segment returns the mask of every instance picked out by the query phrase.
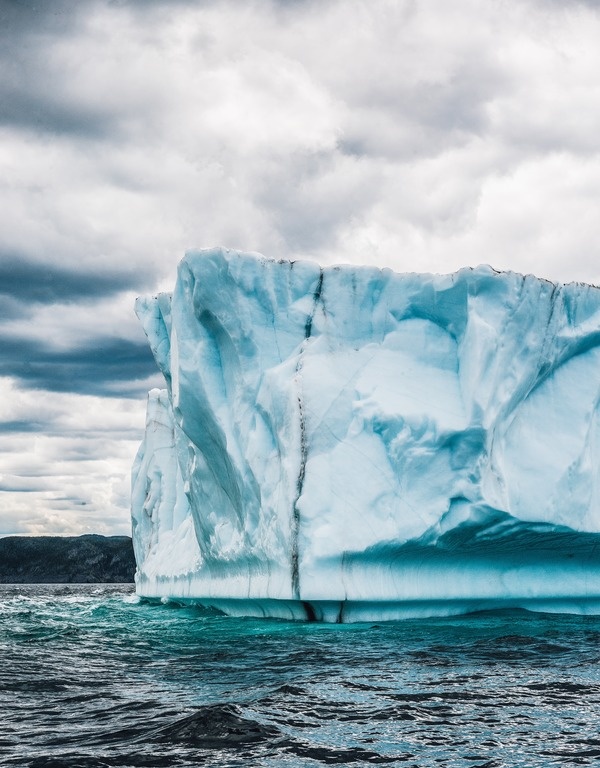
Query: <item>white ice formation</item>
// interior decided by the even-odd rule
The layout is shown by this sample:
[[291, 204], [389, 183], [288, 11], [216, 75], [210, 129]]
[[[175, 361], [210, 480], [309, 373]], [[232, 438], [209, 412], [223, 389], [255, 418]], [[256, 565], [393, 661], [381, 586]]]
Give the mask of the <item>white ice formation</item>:
[[537, 278], [480, 267], [446, 275], [396, 274], [392, 270], [271, 260], [255, 254], [216, 249], [187, 254], [180, 266], [174, 293], [139, 300], [136, 307], [167, 388], [150, 391], [146, 433], [133, 469], [133, 535], [138, 566], [137, 589], [139, 595], [195, 601], [233, 614], [348, 621], [449, 614], [509, 605], [537, 610], [600, 613], [600, 289], [582, 284], [557, 285]]

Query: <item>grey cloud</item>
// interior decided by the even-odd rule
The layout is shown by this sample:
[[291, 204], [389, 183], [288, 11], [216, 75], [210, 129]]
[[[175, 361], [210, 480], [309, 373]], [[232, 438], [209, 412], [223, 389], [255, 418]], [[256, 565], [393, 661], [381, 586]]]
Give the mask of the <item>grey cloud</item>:
[[[149, 9], [164, 8], [172, 12], [173, 8], [191, 7], [193, 8], [198, 6], [197, 0], [107, 0], [107, 5], [116, 8], [130, 8], [141, 12], [145, 12]], [[202, 0], [202, 6], [207, 7], [217, 5], [221, 0]]]
[[584, 7], [597, 12], [600, 12], [600, 8], [598, 5], [598, 0], [528, 0], [530, 5], [543, 11], [547, 11], [549, 7], [558, 12], [568, 12], [579, 7], [580, 8]]
[[18, 303], [36, 303], [40, 304], [69, 303], [82, 300], [99, 299], [124, 291], [150, 287], [154, 276], [151, 269], [143, 273], [102, 268], [94, 271], [72, 267], [64, 267], [48, 262], [34, 262], [12, 254], [0, 254], [0, 294], [3, 298], [0, 304], [0, 317], [3, 307], [8, 317], [17, 316], [23, 312], [23, 307]]
[[78, 13], [84, 10], [90, 4], [84, 0], [54, 0], [50, 3], [42, 2], [38, 0], [1, 0], [0, 5], [0, 35], [7, 41], [14, 40], [16, 35], [33, 34], [42, 31], [48, 32], [63, 33], [69, 30], [77, 23]]
[[31, 433], [40, 432], [48, 427], [48, 423], [43, 423], [39, 421], [15, 420], [8, 420], [4, 421], [0, 421], [0, 433]]
[[68, 501], [78, 505], [86, 505], [88, 502], [80, 497], [70, 496], [55, 496], [51, 501], [57, 502], [61, 502]]
[[61, 110], [58, 104], [52, 103], [52, 93], [60, 89], [60, 83], [52, 81], [49, 75], [45, 53], [54, 40], [64, 37], [73, 31], [88, 3], [79, 3], [74, 0], [59, 0], [48, 3], [40, 3], [27, 0], [3, 0], [0, 4], [0, 115], [0, 122], [4, 124], [30, 125], [35, 128], [44, 126], [58, 128], [62, 122], [64, 128], [73, 119], [60, 114]]
[[314, 190], [322, 174], [333, 167], [334, 159], [333, 155], [320, 153], [299, 156], [280, 167], [275, 167], [265, 174], [259, 192], [260, 205], [270, 211], [277, 230], [281, 232], [286, 243], [292, 251], [310, 252], [317, 250], [320, 244], [331, 239], [334, 231], [339, 224], [336, 201], [330, 198], [327, 205], [322, 205], [322, 201], [316, 198]]
[[379, 195], [379, 176], [372, 166], [349, 157], [336, 148], [331, 151], [307, 153], [297, 153], [284, 164], [270, 166], [256, 185], [255, 195], [262, 209], [268, 211], [276, 231], [281, 234], [286, 248], [280, 255], [306, 255], [318, 253], [334, 244], [339, 233], [353, 217], [365, 214]]
[[141, 397], [147, 392], [147, 380], [156, 374], [156, 366], [148, 345], [144, 343], [115, 338], [91, 340], [87, 346], [66, 350], [55, 350], [36, 340], [0, 337], [0, 376], [8, 376], [16, 378], [22, 386], [31, 389], [42, 389], [57, 392], [67, 392], [108, 397]]
[[[106, 4], [87, 0], [60, 0], [37, 3], [17, 0], [5, 1], [0, 3], [0, 105], [0, 124], [28, 130], [38, 133], [48, 133], [86, 139], [101, 139], [117, 135], [123, 126], [118, 112], [107, 108], [100, 93], [91, 104], [84, 104], [78, 94], [69, 91], [69, 84], [77, 68], [77, 61], [54, 62], [50, 54], [54, 46], [77, 35], [92, 6], [100, 7]], [[86, 57], [85, 47], [81, 47], [81, 56]]]
[[21, 516], [12, 512], [3, 514], [2, 518], [0, 521], [0, 537], [18, 535], [27, 535], [31, 533], [31, 524], [29, 520], [23, 520]]
[[36, 475], [29, 476], [22, 474], [18, 476], [8, 476], [8, 478], [0, 481], [0, 492], [25, 493], [30, 493], [45, 492], [52, 489], [52, 482], [47, 478]]
[[76, 102], [67, 100], [59, 93], [53, 94], [50, 83], [38, 83], [44, 77], [35, 70], [24, 75], [22, 81], [7, 84], [0, 81], [0, 124], [30, 129], [39, 133], [72, 134], [84, 138], [100, 139], [110, 135], [118, 126], [117, 121], [101, 109], [84, 108]]
[[491, 60], [486, 60], [487, 53], [472, 51], [443, 82], [406, 82], [401, 78], [391, 76], [379, 83], [366, 82], [355, 87], [349, 83], [346, 97], [350, 111], [340, 139], [340, 149], [350, 154], [405, 161], [434, 156], [452, 147], [459, 146], [474, 137], [485, 137], [490, 129], [488, 110], [489, 103], [509, 88], [506, 78]]
[[19, 481], [14, 483], [0, 483], [0, 492], [21, 493], [36, 493], [45, 490], [45, 488], [35, 487], [28, 487]]
[[[7, 321], [25, 317], [29, 314], [29, 307], [25, 304], [14, 297], [2, 292], [2, 286], [0, 283], [0, 323]], [[0, 272], [2, 268], [0, 264]]]
[[[108, 426], [103, 429], [95, 427], [91, 433], [84, 430], [78, 432], [70, 427], [61, 426], [60, 419], [51, 416], [46, 421], [38, 418], [5, 420], [0, 421], [0, 435], [12, 436], [4, 442], [0, 439], [0, 453], [14, 453], [14, 437], [35, 434], [42, 434], [49, 437], [61, 437], [68, 436], [72, 441], [87, 440], [93, 435], [93, 445], [70, 445], [61, 449], [61, 456], [68, 461], [86, 461], [95, 459], [105, 451], [108, 445], [107, 436], [114, 440], [138, 440], [140, 436], [140, 428], [120, 428], [112, 426]], [[156, 376], [154, 380], [139, 386], [144, 395], [152, 385], [161, 387], [165, 386], [163, 380]], [[24, 476], [28, 474], [21, 470], [20, 474]]]

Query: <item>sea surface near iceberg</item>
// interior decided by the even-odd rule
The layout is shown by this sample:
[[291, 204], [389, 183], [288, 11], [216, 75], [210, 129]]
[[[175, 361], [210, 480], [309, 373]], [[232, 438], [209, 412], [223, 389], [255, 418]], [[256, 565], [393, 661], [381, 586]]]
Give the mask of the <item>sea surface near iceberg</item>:
[[327, 625], [224, 617], [201, 608], [140, 602], [129, 585], [0, 585], [0, 764], [7, 766], [102, 768], [109, 766], [270, 766], [372, 765], [493, 767], [591, 765], [600, 762], [600, 617], [503, 612], [382, 624]]

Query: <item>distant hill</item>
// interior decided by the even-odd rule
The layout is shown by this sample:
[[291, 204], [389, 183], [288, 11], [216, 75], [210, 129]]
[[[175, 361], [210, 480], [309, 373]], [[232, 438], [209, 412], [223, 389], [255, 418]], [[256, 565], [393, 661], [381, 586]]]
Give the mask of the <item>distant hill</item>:
[[0, 583], [125, 583], [134, 581], [135, 563], [131, 538], [126, 536], [104, 536], [92, 534], [76, 537], [46, 536], [35, 537], [15, 536], [0, 538]]

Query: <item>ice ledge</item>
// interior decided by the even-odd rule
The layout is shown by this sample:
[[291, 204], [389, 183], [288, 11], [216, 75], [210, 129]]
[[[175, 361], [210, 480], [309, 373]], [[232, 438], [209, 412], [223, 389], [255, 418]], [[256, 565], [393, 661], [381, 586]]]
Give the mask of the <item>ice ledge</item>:
[[302, 600], [293, 599], [290, 589], [282, 594], [281, 586], [286, 584], [285, 573], [270, 573], [266, 570], [208, 577], [197, 574], [188, 577], [164, 576], [150, 578], [141, 573], [136, 576], [137, 591], [141, 596], [202, 604], [230, 614], [327, 621], [374, 621], [422, 616], [452, 615], [470, 611], [509, 607], [552, 612], [595, 613], [600, 606], [600, 535], [563, 531], [551, 532], [524, 530], [518, 535], [484, 545], [473, 531], [451, 541], [442, 542], [437, 546], [407, 544], [388, 550], [346, 557], [343, 562], [315, 569], [306, 584]]
[[[521, 609], [535, 612], [583, 615], [600, 615], [600, 596], [585, 598], [550, 598], [488, 599], [388, 601], [316, 601], [280, 600], [265, 598], [250, 599], [177, 597], [169, 594], [159, 598], [154, 594], [145, 598], [152, 602], [171, 603], [184, 606], [194, 605], [215, 610], [228, 616], [277, 619], [292, 621], [332, 623], [366, 623], [455, 616], [485, 611], [508, 609]], [[144, 593], [137, 593], [144, 598]]]

